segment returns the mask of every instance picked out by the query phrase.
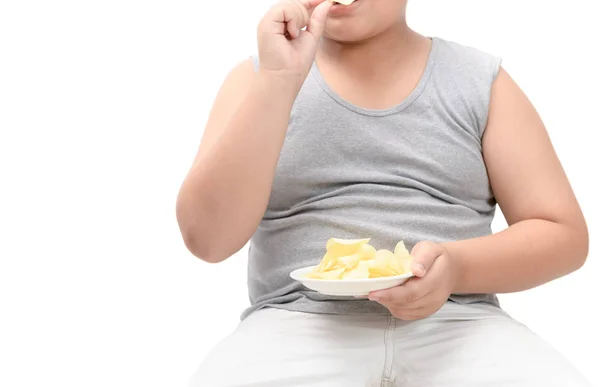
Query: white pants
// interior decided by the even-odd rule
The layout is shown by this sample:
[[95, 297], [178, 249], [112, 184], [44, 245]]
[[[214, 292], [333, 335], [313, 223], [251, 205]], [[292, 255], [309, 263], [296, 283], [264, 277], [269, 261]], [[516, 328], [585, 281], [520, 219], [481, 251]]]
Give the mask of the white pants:
[[380, 386], [391, 387], [532, 387], [576, 387], [591, 386], [565, 358], [522, 324], [514, 320], [499, 308], [486, 304], [466, 305], [448, 303], [437, 313], [423, 320], [408, 322], [385, 316], [344, 316], [311, 314], [272, 309], [265, 309], [256, 312], [240, 323], [235, 332], [219, 344], [209, 355], [191, 379], [189, 386], [198, 387], [338, 387]]

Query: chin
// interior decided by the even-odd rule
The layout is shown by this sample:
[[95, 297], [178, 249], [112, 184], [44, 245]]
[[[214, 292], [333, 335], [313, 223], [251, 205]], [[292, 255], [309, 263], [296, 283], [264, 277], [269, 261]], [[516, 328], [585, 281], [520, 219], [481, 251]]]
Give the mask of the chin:
[[363, 41], [368, 39], [377, 34], [370, 31], [365, 31], [355, 27], [350, 27], [342, 25], [336, 25], [330, 26], [329, 23], [324, 33], [324, 37], [333, 41], [346, 43], [350, 43]]

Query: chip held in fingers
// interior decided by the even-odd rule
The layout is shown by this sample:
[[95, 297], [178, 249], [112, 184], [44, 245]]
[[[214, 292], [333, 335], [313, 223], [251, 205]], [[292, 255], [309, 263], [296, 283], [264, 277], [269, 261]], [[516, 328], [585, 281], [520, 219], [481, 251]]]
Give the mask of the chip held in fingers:
[[355, 0], [329, 0], [331, 3], [336, 4], [336, 3], [348, 6], [348, 5], [352, 4]]
[[385, 249], [378, 250], [373, 246], [369, 244], [371, 238], [359, 239], [344, 239], [332, 238], [326, 242], [326, 252], [319, 264], [306, 274], [306, 278], [326, 280], [353, 280], [397, 276], [410, 273], [410, 268], [412, 257], [402, 241], [397, 244], [393, 252]]

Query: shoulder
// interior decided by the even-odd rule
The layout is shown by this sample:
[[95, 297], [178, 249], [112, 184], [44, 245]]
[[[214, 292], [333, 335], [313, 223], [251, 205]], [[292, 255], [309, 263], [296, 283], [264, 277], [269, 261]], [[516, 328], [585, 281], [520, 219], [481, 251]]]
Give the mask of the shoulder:
[[439, 38], [434, 38], [437, 46], [438, 64], [445, 68], [465, 75], [478, 77], [483, 76], [488, 76], [486, 80], [490, 81], [489, 77], [495, 78], [499, 71], [502, 61], [501, 57], [478, 48]]
[[451, 104], [457, 113], [469, 120], [471, 126], [477, 136], [481, 137], [486, 127], [492, 89], [501, 68], [502, 61], [501, 57], [478, 48], [439, 38], [434, 38], [435, 46], [435, 69], [432, 75], [437, 93], [443, 98], [453, 102]]
[[248, 58], [241, 61], [235, 65], [230, 69], [221, 86], [217, 96], [217, 103], [228, 105], [232, 104], [234, 99], [236, 103], [241, 101], [240, 98], [245, 95], [245, 94], [250, 87], [251, 83], [255, 76], [252, 60]]
[[246, 58], [235, 65], [230, 69], [220, 88], [219, 95], [228, 97], [232, 95], [239, 95], [244, 93], [249, 88], [251, 83], [255, 76], [255, 72], [252, 60], [251, 58]]

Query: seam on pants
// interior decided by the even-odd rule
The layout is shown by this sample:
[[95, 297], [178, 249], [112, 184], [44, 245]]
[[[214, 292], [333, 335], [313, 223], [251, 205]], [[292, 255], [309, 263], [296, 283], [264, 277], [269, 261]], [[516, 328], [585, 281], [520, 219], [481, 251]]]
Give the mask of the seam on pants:
[[394, 341], [389, 339], [392, 335], [393, 331], [395, 331], [396, 321], [394, 317], [390, 314], [387, 327], [384, 334], [384, 347], [385, 351], [383, 368], [381, 382], [381, 387], [387, 387], [391, 386], [391, 378], [393, 370], [394, 345]]

